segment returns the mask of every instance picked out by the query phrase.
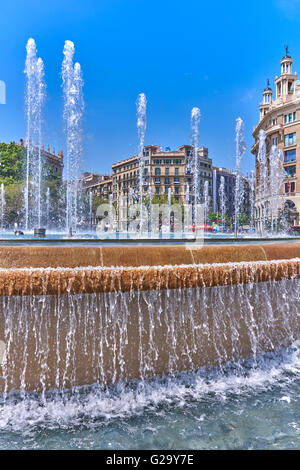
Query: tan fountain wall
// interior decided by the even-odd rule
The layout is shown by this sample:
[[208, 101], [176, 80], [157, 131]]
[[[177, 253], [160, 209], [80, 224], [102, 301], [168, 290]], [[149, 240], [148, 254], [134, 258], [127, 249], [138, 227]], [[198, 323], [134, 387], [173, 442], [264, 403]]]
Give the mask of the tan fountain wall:
[[[40, 246], [12, 247], [6, 246], [0, 248], [0, 295], [31, 295], [65, 293], [85, 293], [115, 291], [127, 291], [137, 289], [145, 290], [216, 285], [225, 285], [234, 283], [255, 282], [265, 281], [269, 279], [280, 280], [286, 277], [298, 276], [299, 266], [297, 261], [288, 261], [300, 257], [300, 243], [281, 244], [250, 245], [236, 246], [205, 246], [197, 248], [181, 246], [79, 247], [56, 247]], [[279, 263], [272, 263], [276, 260], [286, 260]], [[235, 266], [230, 263], [247, 263]]]
[[121, 380], [139, 379], [212, 365], [217, 365], [289, 344], [300, 337], [300, 305], [297, 282], [300, 275], [300, 243], [285, 244], [226, 246], [193, 248], [181, 246], [91, 247], [0, 247], [0, 340], [5, 344], [5, 354], [0, 360], [0, 393], [15, 389], [44, 391], [53, 388], [65, 388], [98, 382], [104, 385]]

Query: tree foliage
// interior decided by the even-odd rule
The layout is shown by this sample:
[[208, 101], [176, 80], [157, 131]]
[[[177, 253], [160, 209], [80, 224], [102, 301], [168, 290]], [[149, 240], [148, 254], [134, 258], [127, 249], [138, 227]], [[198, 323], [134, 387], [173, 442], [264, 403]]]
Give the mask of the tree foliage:
[[13, 184], [17, 183], [22, 181], [24, 177], [26, 157], [25, 152], [27, 151], [23, 148], [13, 142], [9, 144], [4, 143], [0, 143], [0, 183], [4, 183], [4, 185]]

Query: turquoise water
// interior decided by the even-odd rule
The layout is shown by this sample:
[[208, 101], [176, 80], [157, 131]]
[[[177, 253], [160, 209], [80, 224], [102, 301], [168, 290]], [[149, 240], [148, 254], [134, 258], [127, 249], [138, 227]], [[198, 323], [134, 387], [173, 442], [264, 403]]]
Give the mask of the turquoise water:
[[23, 399], [17, 396], [10, 396], [0, 407], [0, 449], [7, 449], [201, 449], [300, 449], [300, 343], [295, 343], [292, 347], [279, 350], [272, 354], [262, 354], [255, 359], [227, 365], [221, 369], [210, 369], [152, 381], [117, 385], [106, 390], [102, 390], [96, 386], [62, 393], [52, 392], [45, 397], [29, 395]]

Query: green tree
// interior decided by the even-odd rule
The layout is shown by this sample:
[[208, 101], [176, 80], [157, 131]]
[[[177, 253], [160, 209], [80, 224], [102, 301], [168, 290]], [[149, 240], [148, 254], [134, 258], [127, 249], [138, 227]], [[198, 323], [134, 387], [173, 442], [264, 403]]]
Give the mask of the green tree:
[[24, 187], [24, 183], [13, 183], [5, 186], [5, 198], [6, 202], [5, 209], [5, 225], [12, 225], [16, 222], [20, 225], [21, 221], [24, 209], [24, 193], [23, 195]]
[[240, 214], [239, 214], [238, 218], [238, 222], [239, 226], [248, 225], [249, 223], [249, 219], [246, 213], [242, 213]]
[[12, 142], [13, 143], [8, 144], [4, 143], [0, 143], [0, 183], [4, 183], [4, 185], [13, 184], [22, 181], [24, 177], [25, 166], [26, 158], [25, 149], [16, 144]]
[[220, 220], [222, 219], [222, 215], [220, 213], [212, 211], [211, 210], [208, 214], [208, 219], [212, 222], [217, 222], [215, 221]]

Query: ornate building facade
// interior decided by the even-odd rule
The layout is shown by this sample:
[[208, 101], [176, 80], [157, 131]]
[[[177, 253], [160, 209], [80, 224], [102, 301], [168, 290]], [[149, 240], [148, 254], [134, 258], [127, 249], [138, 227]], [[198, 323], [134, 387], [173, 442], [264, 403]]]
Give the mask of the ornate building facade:
[[[264, 222], [270, 218], [270, 207], [272, 203], [270, 195], [270, 152], [273, 145], [275, 145], [283, 152], [283, 160], [282, 164], [285, 172], [285, 176], [282, 188], [280, 188], [282, 198], [281, 199], [285, 201], [282, 205], [282, 209], [286, 214], [289, 224], [295, 226], [299, 225], [300, 201], [300, 91], [300, 85], [297, 81], [299, 76], [292, 71], [293, 61], [286, 47], [286, 54], [280, 62], [281, 68], [281, 74], [275, 77], [275, 97], [269, 83], [263, 92], [263, 99], [259, 107], [260, 115], [259, 123], [255, 129], [253, 135], [255, 142], [252, 148], [252, 152], [256, 158], [255, 166], [256, 172], [255, 223], [256, 229], [260, 230]], [[264, 192], [260, 191], [262, 176], [260, 173], [260, 168], [258, 156], [259, 140], [259, 134], [261, 130], [265, 130], [266, 138], [267, 186], [267, 191]]]

